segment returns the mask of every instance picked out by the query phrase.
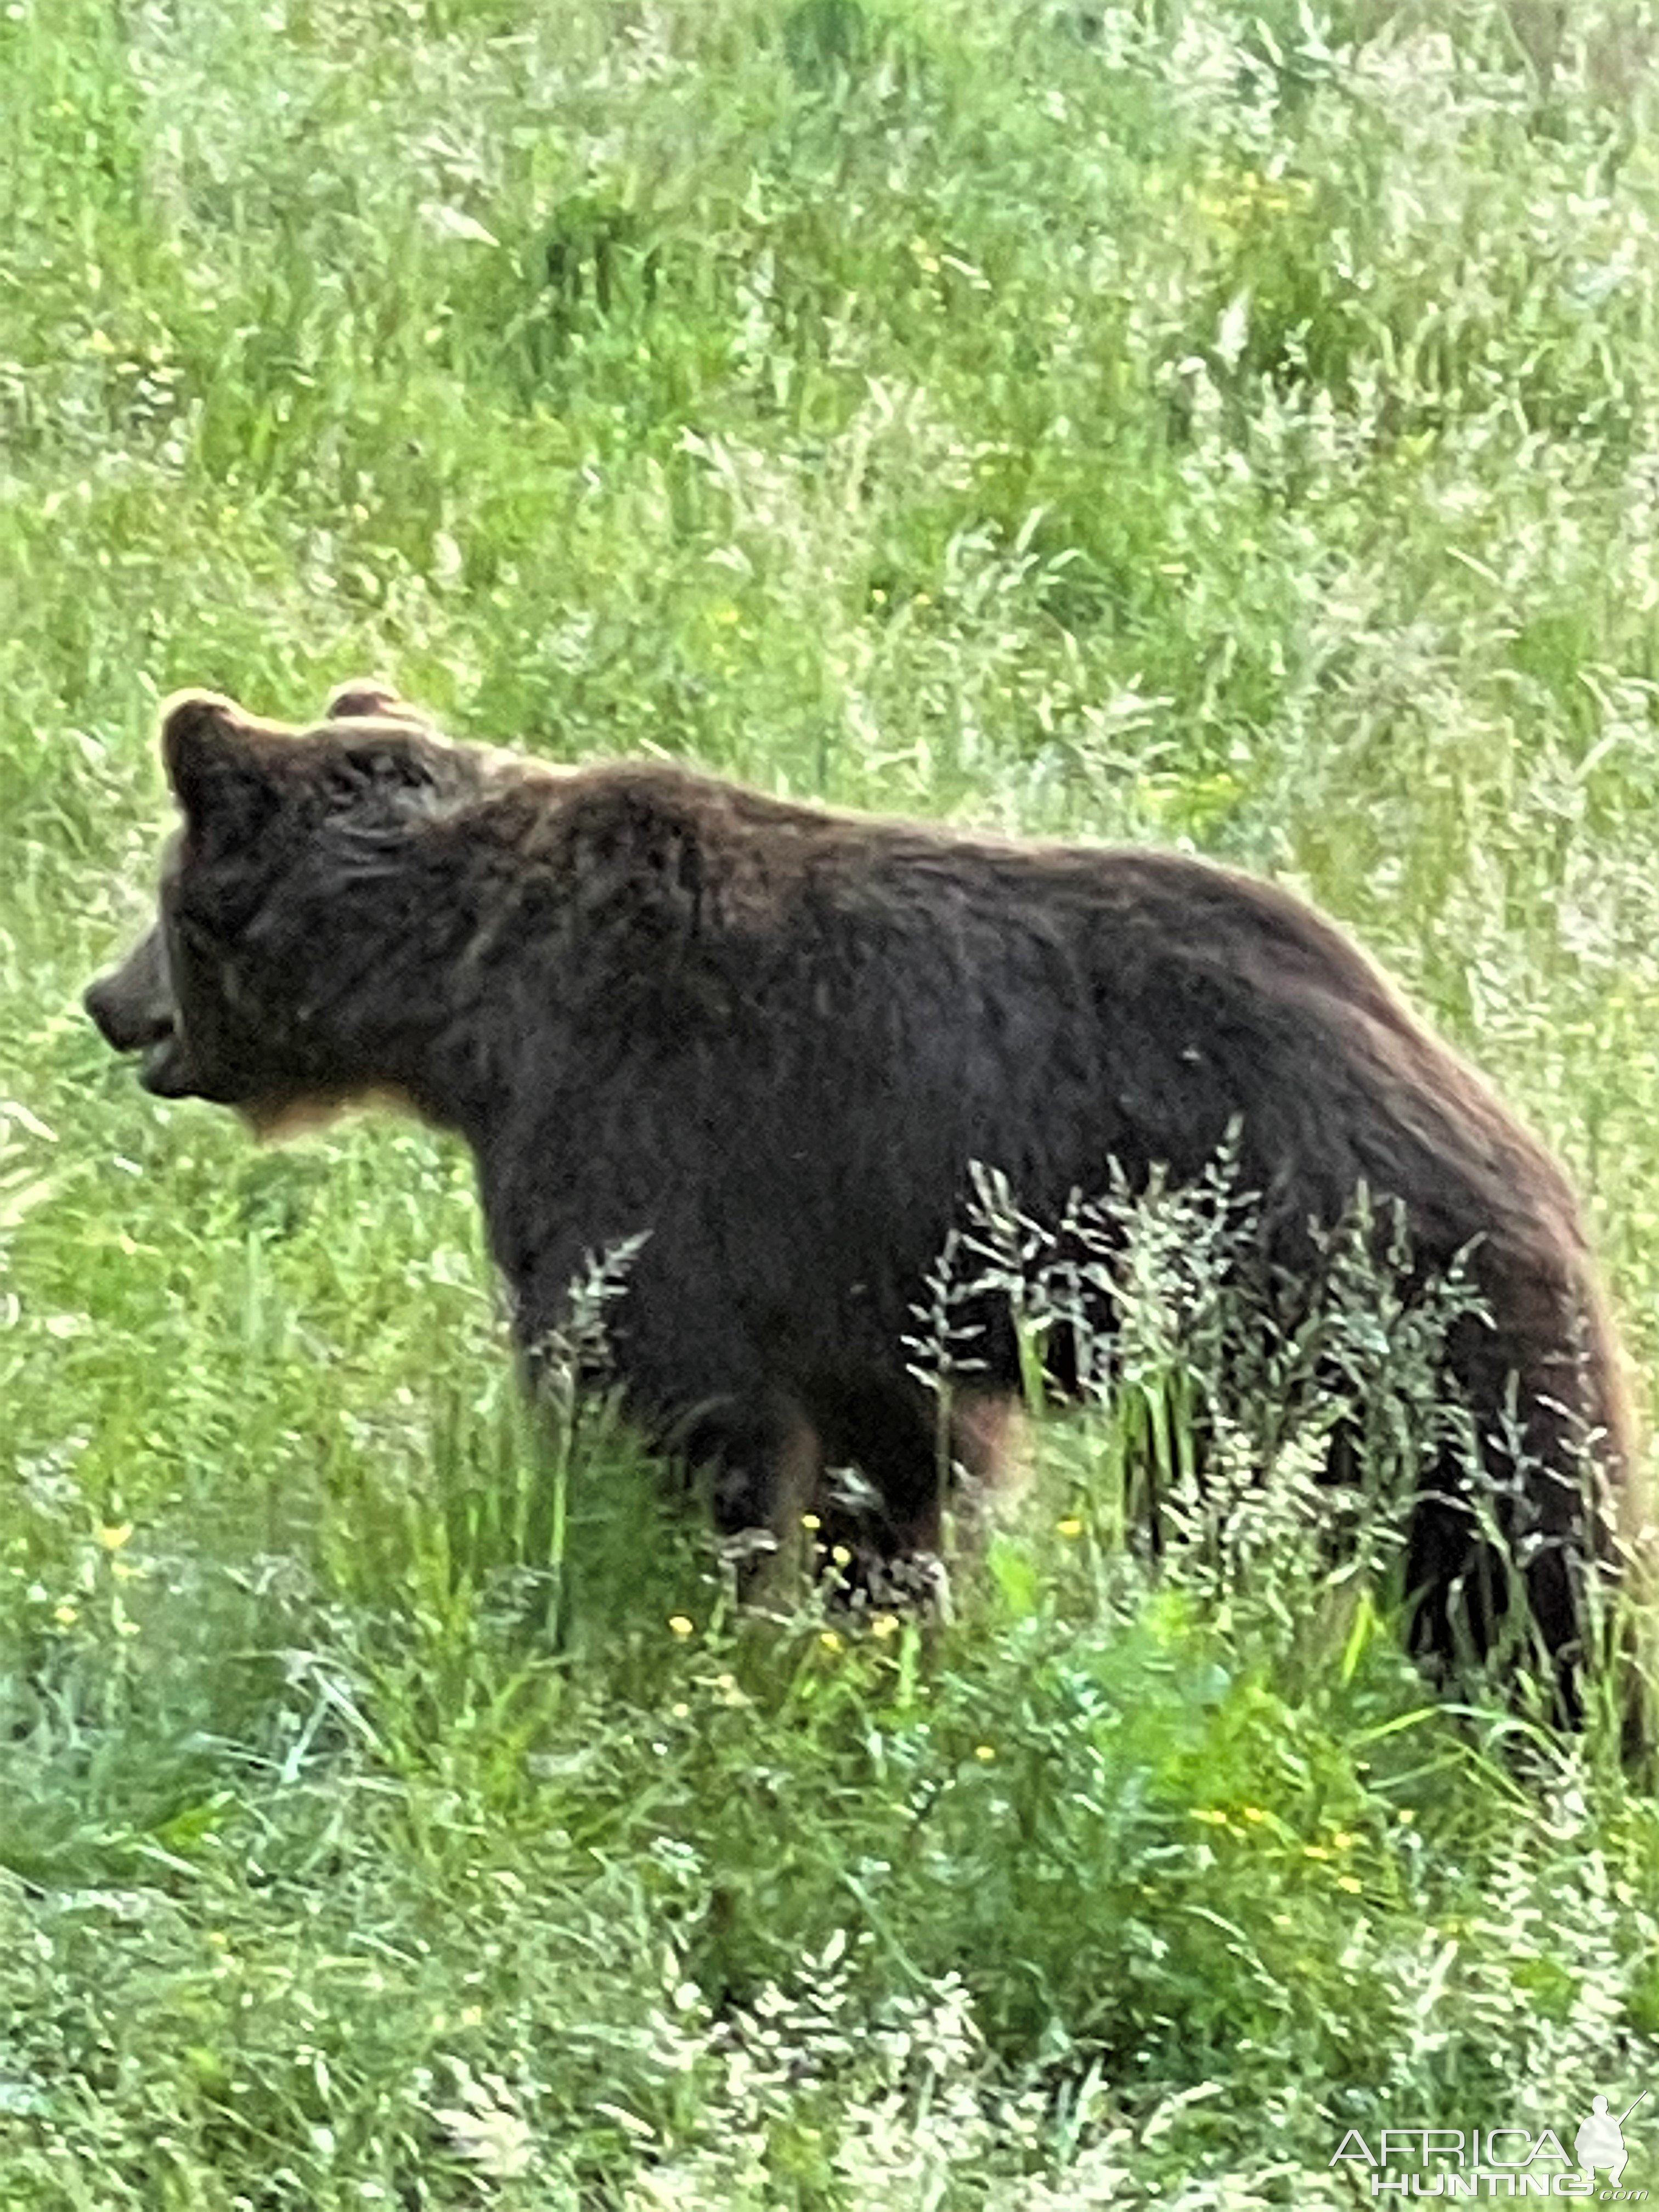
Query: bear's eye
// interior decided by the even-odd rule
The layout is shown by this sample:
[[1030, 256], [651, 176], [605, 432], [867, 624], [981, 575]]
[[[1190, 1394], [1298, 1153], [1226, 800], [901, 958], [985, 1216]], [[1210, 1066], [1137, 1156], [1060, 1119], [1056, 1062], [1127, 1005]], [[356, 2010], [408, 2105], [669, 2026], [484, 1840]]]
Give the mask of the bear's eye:
[[198, 915], [185, 910], [179, 910], [172, 917], [174, 932], [180, 944], [191, 951], [206, 952], [217, 948], [219, 933]]

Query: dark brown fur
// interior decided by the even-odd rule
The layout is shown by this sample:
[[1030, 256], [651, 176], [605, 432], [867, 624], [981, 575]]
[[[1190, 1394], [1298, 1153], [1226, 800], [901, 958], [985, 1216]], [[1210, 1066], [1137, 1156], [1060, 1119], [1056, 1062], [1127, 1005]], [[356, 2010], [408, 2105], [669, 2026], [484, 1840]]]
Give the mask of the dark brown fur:
[[[1514, 1527], [1539, 1627], [1565, 1663], [1579, 1632], [1573, 1564], [1604, 1548], [1579, 1479], [1585, 1445], [1615, 1486], [1632, 1464], [1619, 1359], [1573, 1196], [1558, 1168], [1473, 1071], [1419, 1024], [1373, 965], [1332, 924], [1275, 887], [1168, 853], [1026, 843], [787, 803], [661, 763], [556, 769], [446, 742], [384, 686], [362, 683], [334, 695], [335, 719], [298, 734], [200, 693], [169, 703], [161, 744], [184, 823], [166, 866], [158, 928], [87, 1001], [115, 1048], [144, 1051], [149, 1088], [229, 1103], [266, 1126], [322, 1103], [389, 1090], [471, 1145], [492, 1243], [528, 1346], [555, 1325], [585, 1255], [647, 1231], [614, 1321], [618, 1368], [634, 1413], [684, 1455], [716, 1468], [719, 1516], [730, 1527], [777, 1522], [814, 1491], [824, 1462], [859, 1464], [882, 1496], [891, 1549], [929, 1545], [938, 1532], [934, 1421], [900, 1348], [923, 1277], [958, 1214], [970, 1161], [1002, 1170], [1028, 1211], [1053, 1216], [1073, 1190], [1103, 1188], [1115, 1161], [1137, 1185], [1161, 1164], [1176, 1183], [1199, 1176], [1237, 1123], [1243, 1183], [1261, 1194], [1273, 1257], [1296, 1268], [1362, 1188], [1403, 1204], [1418, 1263], [1440, 1269], [1466, 1251], [1490, 1319], [1459, 1324], [1448, 1358], [1504, 1474], [1496, 1430], [1511, 1389], [1529, 1472]], [[1426, 1644], [1450, 1640], [1445, 1593], [1479, 1559], [1467, 1514], [1425, 1501], [1414, 1525], [1411, 1567]], [[991, 1469], [1000, 1421], [982, 1401], [958, 1425], [957, 1453]], [[988, 1379], [991, 1400], [1017, 1388], [1010, 1345]]]

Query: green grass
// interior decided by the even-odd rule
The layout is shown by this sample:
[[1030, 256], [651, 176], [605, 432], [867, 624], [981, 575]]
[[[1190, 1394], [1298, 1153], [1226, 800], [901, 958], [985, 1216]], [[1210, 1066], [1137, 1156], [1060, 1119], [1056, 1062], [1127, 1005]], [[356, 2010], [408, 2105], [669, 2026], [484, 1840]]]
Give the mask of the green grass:
[[[1238, 2207], [1350, 2202], [1329, 2161], [1347, 2128], [1576, 2125], [1659, 2079], [1659, 1820], [1601, 1725], [1565, 1746], [1492, 1711], [1438, 1709], [1387, 1629], [1279, 1530], [1237, 1581], [1141, 1562], [1109, 1526], [1124, 1412], [1046, 1431], [1034, 1501], [936, 1626], [741, 1622], [690, 1516], [603, 1421], [538, 1438], [518, 1405], [464, 1158], [428, 1132], [368, 1122], [266, 1154], [210, 1110], [146, 1099], [78, 1014], [77, 991], [144, 914], [164, 805], [151, 743], [157, 697], [193, 682], [297, 716], [344, 674], [380, 668], [457, 729], [568, 757], [663, 749], [781, 789], [1012, 826], [1186, 843], [1294, 883], [1355, 927], [1570, 1162], [1587, 1194], [1638, 1367], [1659, 1349], [1659, 163], [1650, 8], [1202, 0], [15, 0], [0, 12], [0, 2194], [4, 2212], [395, 2207]], [[1627, 2183], [1659, 2188], [1659, 2134], [1640, 2108]]]

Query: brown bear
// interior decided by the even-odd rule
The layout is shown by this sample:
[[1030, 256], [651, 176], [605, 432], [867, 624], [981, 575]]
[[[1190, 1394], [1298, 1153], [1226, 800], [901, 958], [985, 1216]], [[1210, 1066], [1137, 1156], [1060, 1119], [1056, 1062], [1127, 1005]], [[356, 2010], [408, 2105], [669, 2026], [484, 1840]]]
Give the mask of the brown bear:
[[[231, 1105], [261, 1128], [372, 1092], [390, 1094], [471, 1146], [490, 1237], [527, 1348], [554, 1328], [586, 1255], [645, 1233], [611, 1320], [614, 1358], [628, 1407], [661, 1443], [711, 1471], [724, 1526], [792, 1526], [831, 1465], [854, 1464], [875, 1489], [894, 1554], [934, 1542], [939, 1504], [936, 1410], [904, 1352], [914, 1310], [978, 1162], [999, 1170], [1036, 1219], [1119, 1177], [1190, 1183], [1231, 1140], [1276, 1266], [1295, 1270], [1363, 1189], [1401, 1208], [1417, 1267], [1467, 1265], [1481, 1302], [1448, 1336], [1447, 1367], [1474, 1419], [1538, 1629], [1568, 1678], [1581, 1634], [1583, 1573], [1611, 1547], [1596, 1492], [1626, 1486], [1634, 1464], [1619, 1358], [1572, 1192], [1547, 1154], [1333, 924], [1273, 885], [1169, 852], [1023, 842], [787, 802], [661, 762], [561, 767], [448, 742], [384, 684], [343, 685], [320, 725], [295, 732], [206, 692], [177, 696], [163, 710], [161, 751], [183, 820], [165, 858], [156, 927], [86, 1004], [112, 1047], [140, 1054], [148, 1089]], [[1468, 1613], [1477, 1644], [1491, 1639], [1507, 1586], [1445, 1466], [1428, 1468], [1407, 1561], [1422, 1648], [1448, 1650], [1455, 1585], [1501, 1591]], [[979, 1395], [959, 1407], [951, 1448], [974, 1471], [990, 1473], [1019, 1378], [1012, 1333], [989, 1334]]]

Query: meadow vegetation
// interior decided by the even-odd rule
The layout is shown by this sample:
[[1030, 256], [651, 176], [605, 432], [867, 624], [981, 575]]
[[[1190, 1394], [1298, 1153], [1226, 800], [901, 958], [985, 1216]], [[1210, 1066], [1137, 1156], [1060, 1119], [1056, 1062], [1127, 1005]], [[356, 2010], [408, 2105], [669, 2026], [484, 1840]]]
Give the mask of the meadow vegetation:
[[[1438, 1703], [1401, 1654], [1382, 1528], [1362, 1578], [1309, 1536], [1319, 1407], [1261, 1449], [1246, 1423], [1224, 1480], [1157, 1559], [1124, 1523], [1123, 1471], [1181, 1465], [1181, 1409], [1202, 1386], [1203, 1221], [1152, 1209], [1133, 1358], [1089, 1417], [1044, 1425], [1030, 1500], [956, 1587], [952, 1618], [740, 1621], [700, 1526], [601, 1413], [554, 1397], [539, 1431], [520, 1407], [464, 1158], [420, 1127], [368, 1120], [264, 1152], [223, 1115], [144, 1097], [77, 1011], [77, 992], [145, 915], [165, 807], [152, 742], [157, 697], [190, 682], [301, 716], [343, 675], [379, 668], [454, 728], [564, 757], [663, 751], [792, 793], [1010, 827], [1187, 844], [1296, 884], [1355, 927], [1570, 1163], [1587, 1194], [1638, 1367], [1659, 1351], [1659, 43], [1651, 8], [1607, 0], [9, 0], [0, 10], [0, 2197], [5, 2212], [343, 2212], [346, 2207], [1248, 2208], [1352, 2203], [1347, 2129], [1576, 2125], [1659, 2081], [1659, 1814], [1601, 1714], [1571, 1744], [1494, 1702]], [[1415, 1403], [1414, 1348], [1334, 1279], [1326, 1319], [1370, 1382]], [[1659, 2188], [1659, 2128], [1637, 2114], [1628, 2184]]]

